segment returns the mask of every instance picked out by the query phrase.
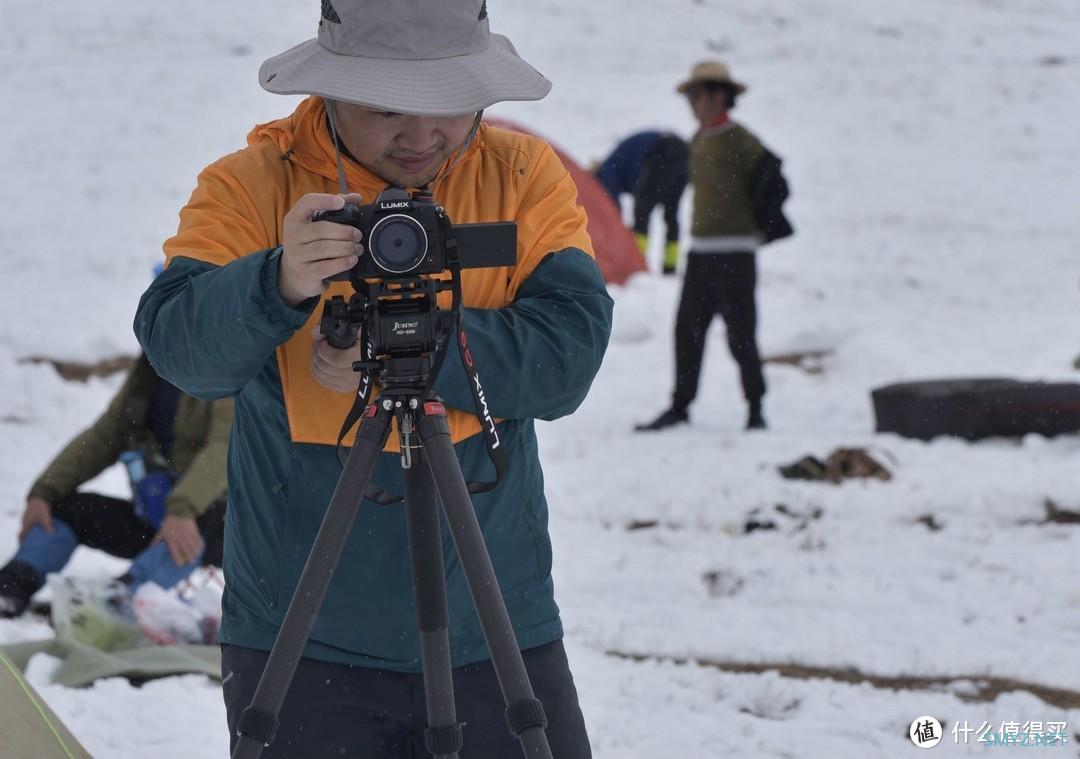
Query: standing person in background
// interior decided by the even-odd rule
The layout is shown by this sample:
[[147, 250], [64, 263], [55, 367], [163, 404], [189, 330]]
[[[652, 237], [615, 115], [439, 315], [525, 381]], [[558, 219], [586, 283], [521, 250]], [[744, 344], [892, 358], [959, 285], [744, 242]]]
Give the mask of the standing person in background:
[[766, 389], [756, 337], [756, 249], [764, 243], [791, 235], [793, 230], [780, 209], [789, 192], [780, 168], [780, 159], [765, 148], [756, 136], [728, 116], [746, 86], [733, 80], [726, 65], [718, 61], [705, 61], [694, 66], [690, 77], [676, 88], [686, 97], [700, 128], [690, 144], [690, 179], [694, 186], [691, 241], [676, 322], [675, 337], [676, 374], [672, 405], [649, 423], [637, 425], [636, 431], [658, 430], [689, 421], [688, 409], [697, 392], [707, 330], [717, 312], [724, 320], [730, 352], [738, 363], [744, 396], [748, 404], [747, 430], [766, 428], [762, 405]]
[[[133, 588], [150, 580], [167, 589], [189, 575], [199, 564], [221, 565], [225, 503], [227, 446], [233, 415], [233, 400], [201, 401], [186, 395], [156, 375], [144, 355], [139, 358], [105, 413], [89, 428], [70, 441], [32, 485], [22, 519], [19, 547], [13, 559], [0, 569], [0, 618], [21, 615], [49, 573], [60, 572], [80, 544], [117, 556], [134, 559], [124, 578]], [[127, 500], [79, 490], [80, 486], [121, 460], [131, 475], [133, 499]]]
[[666, 237], [662, 270], [664, 274], [674, 274], [677, 269], [680, 231], [678, 216], [679, 203], [688, 180], [688, 147], [681, 137], [669, 132], [643, 131], [632, 135], [621, 141], [596, 170], [596, 177], [616, 204], [623, 193], [633, 195], [634, 239], [643, 255], [647, 253], [650, 216], [656, 205], [663, 205]]

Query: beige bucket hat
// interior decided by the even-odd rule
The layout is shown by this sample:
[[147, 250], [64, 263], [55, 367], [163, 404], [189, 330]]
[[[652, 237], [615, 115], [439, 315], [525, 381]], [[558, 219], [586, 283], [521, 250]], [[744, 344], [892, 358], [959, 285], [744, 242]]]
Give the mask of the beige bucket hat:
[[276, 94], [312, 94], [378, 109], [414, 115], [451, 116], [476, 112], [500, 101], [541, 99], [550, 91], [551, 83], [519, 57], [510, 40], [489, 30], [486, 0], [322, 0], [322, 13], [317, 36], [265, 61], [258, 72], [261, 87]]
[[747, 86], [732, 79], [727, 65], [717, 60], [707, 60], [696, 64], [693, 68], [689, 78], [677, 86], [676, 91], [681, 94], [685, 94], [692, 86], [708, 82], [724, 83], [732, 85], [738, 95], [747, 91]]

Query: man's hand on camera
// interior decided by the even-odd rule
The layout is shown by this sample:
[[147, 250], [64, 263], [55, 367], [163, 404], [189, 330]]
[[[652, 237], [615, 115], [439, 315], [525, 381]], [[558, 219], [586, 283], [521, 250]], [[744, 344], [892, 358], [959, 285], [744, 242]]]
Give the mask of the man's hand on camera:
[[349, 269], [356, 264], [364, 249], [361, 243], [361, 232], [351, 226], [328, 221], [312, 221], [312, 215], [319, 210], [340, 210], [347, 202], [360, 205], [363, 198], [357, 194], [337, 195], [310, 193], [301, 197], [284, 218], [282, 248], [278, 276], [278, 289], [284, 301], [294, 307], [309, 298], [321, 295], [327, 287], [327, 279]]
[[312, 350], [312, 374], [319, 383], [331, 391], [343, 393], [355, 393], [359, 385], [359, 374], [352, 369], [353, 363], [362, 359], [359, 341], [348, 349], [339, 349], [331, 346], [318, 328], [313, 332], [315, 339]]
[[204, 542], [194, 518], [167, 515], [163, 521], [156, 539], [165, 542], [173, 561], [176, 566], [182, 566], [196, 559], [204, 548]]
[[27, 504], [23, 515], [19, 538], [20, 542], [24, 538], [27, 532], [35, 525], [40, 524], [47, 533], [54, 533], [50, 504], [45, 500], [39, 497], [32, 496], [27, 499]]

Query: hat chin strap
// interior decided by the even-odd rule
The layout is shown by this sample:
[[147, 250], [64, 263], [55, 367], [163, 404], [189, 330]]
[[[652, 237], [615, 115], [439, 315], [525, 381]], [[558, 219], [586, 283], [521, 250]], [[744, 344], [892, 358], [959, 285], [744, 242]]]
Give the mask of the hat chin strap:
[[[342, 156], [342, 152], [335, 121], [335, 101], [324, 97], [324, 102], [335, 152], [339, 185], [339, 190], [342, 195], [348, 194], [348, 190]], [[432, 186], [441, 181], [453, 170], [463, 157], [478, 131], [484, 111], [482, 109], [476, 113], [471, 127], [465, 139], [459, 147], [456, 155], [444, 171], [440, 173], [426, 184], [425, 187]]]
[[428, 184], [433, 185], [443, 180], [453, 170], [463, 157], [469, 146], [470, 146], [478, 131], [484, 111], [482, 108], [476, 113], [471, 127], [465, 139], [460, 146], [456, 156], [450, 163], [445, 170], [432, 179]]
[[335, 117], [335, 101], [324, 97], [324, 102], [330, 128], [334, 148], [338, 174], [339, 190], [342, 195], [348, 194], [348, 190], [341, 152], [340, 144], [336, 128]]

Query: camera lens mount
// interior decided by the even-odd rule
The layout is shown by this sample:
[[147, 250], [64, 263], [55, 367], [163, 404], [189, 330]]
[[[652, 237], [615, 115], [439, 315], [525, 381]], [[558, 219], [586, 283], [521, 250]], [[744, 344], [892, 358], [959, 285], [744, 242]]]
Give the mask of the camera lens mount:
[[413, 217], [405, 214], [391, 214], [378, 220], [372, 228], [368, 239], [368, 250], [374, 262], [385, 271], [395, 274], [404, 274], [417, 268], [427, 258], [428, 248], [428, 237], [423, 225]]

